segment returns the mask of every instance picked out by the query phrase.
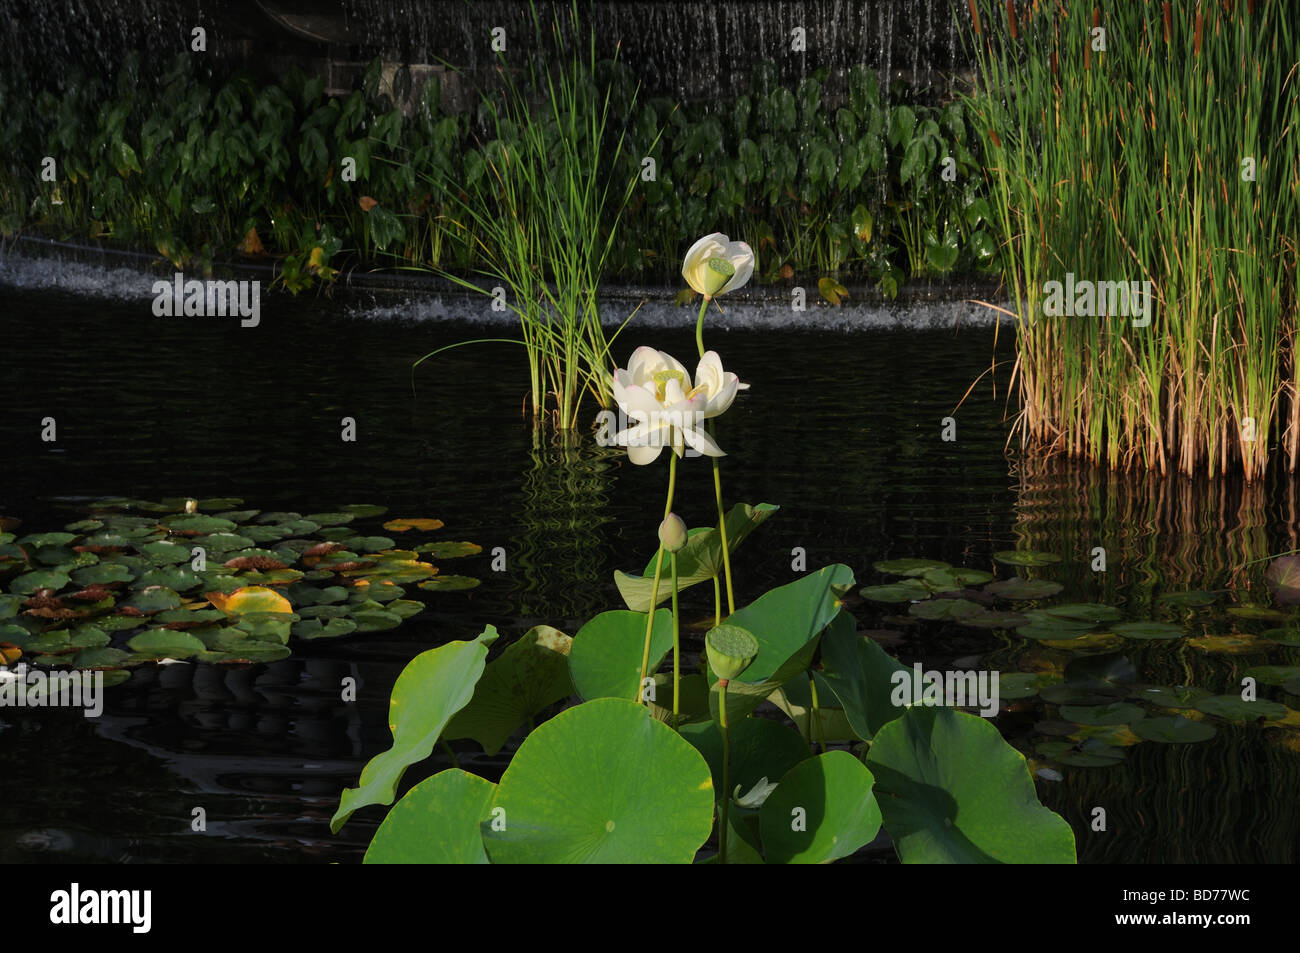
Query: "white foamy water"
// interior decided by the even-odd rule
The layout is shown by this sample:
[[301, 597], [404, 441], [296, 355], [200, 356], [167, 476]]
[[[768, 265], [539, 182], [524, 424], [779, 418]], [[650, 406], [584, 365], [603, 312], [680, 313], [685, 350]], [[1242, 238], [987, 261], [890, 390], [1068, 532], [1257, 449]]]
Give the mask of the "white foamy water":
[[[824, 303], [814, 287], [806, 288], [806, 309], [792, 308], [789, 290], [760, 289], [722, 298], [709, 310], [709, 327], [721, 329], [865, 331], [895, 329], [948, 329], [958, 327], [988, 327], [1009, 317], [973, 300], [912, 300], [905, 303], [854, 303], [852, 299], [836, 308]], [[152, 301], [154, 281], [171, 278], [172, 268], [164, 264], [152, 272], [124, 256], [120, 262], [93, 263], [62, 255], [36, 255], [0, 246], [0, 285], [18, 289], [59, 291], [102, 300]], [[366, 287], [366, 278], [355, 278], [347, 287], [354, 296], [341, 306], [348, 317], [377, 321], [465, 321], [504, 328], [517, 326], [517, 316], [509, 310], [493, 310], [491, 297], [456, 291], [420, 290], [374, 290]], [[644, 295], [621, 288], [601, 299], [602, 324], [616, 327], [631, 316], [628, 326], [643, 328], [691, 327], [696, 322], [697, 306], [676, 306], [669, 291], [651, 290]], [[274, 297], [268, 295], [265, 307], [271, 307]], [[1005, 301], [990, 302], [1005, 307]]]

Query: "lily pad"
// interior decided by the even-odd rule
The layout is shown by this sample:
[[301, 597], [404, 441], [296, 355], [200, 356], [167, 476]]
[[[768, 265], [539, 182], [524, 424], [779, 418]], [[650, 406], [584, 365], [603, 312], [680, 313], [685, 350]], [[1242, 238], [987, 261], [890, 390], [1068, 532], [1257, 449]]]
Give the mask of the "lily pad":
[[1218, 600], [1219, 594], [1214, 592], [1195, 590], [1171, 592], [1162, 594], [1158, 601], [1173, 606], [1187, 608], [1197, 608], [1211, 605]]
[[482, 552], [482, 546], [471, 542], [453, 541], [442, 541], [425, 544], [417, 547], [416, 551], [423, 554], [427, 554], [436, 559], [442, 559], [457, 558], [476, 555]]
[[357, 623], [350, 619], [344, 618], [334, 618], [323, 621], [318, 618], [310, 618], [293, 624], [292, 633], [296, 637], [308, 640], [322, 638], [334, 638], [352, 633], [357, 627]]
[[1200, 699], [1196, 704], [1196, 708], [1200, 711], [1236, 722], [1247, 722], [1263, 718], [1274, 719], [1284, 717], [1288, 710], [1285, 705], [1263, 699], [1248, 701], [1242, 699], [1240, 695], [1219, 695]]
[[1019, 550], [1015, 551], [1001, 551], [993, 554], [994, 560], [1003, 564], [1030, 567], [1039, 567], [1054, 564], [1061, 561], [1061, 557], [1050, 553], [1027, 550]]
[[1094, 624], [1116, 621], [1122, 618], [1121, 612], [1113, 607], [1102, 604], [1075, 603], [1046, 607], [1040, 611], [1055, 619], [1063, 619], [1076, 622]]
[[937, 591], [946, 592], [963, 589], [972, 586], [980, 585], [994, 579], [993, 574], [985, 571], [961, 568], [950, 568], [927, 571], [923, 576], [924, 581]]
[[932, 589], [919, 579], [911, 578], [898, 583], [863, 588], [860, 593], [864, 598], [874, 601], [888, 603], [901, 603], [925, 600], [931, 597]]
[[292, 613], [292, 607], [288, 599], [269, 588], [252, 586], [239, 588], [230, 593], [214, 592], [205, 593], [208, 601], [216, 608], [230, 614], [239, 614], [247, 612], [271, 612]]
[[387, 507], [373, 504], [350, 504], [340, 507], [341, 511], [349, 513], [358, 518], [371, 518], [383, 515], [387, 512]]
[[166, 518], [163, 522], [173, 532], [185, 535], [197, 536], [225, 532], [231, 532], [237, 530], [237, 524], [229, 520], [211, 516], [195, 515], [184, 515]]
[[160, 628], [147, 630], [132, 637], [127, 644], [133, 651], [150, 657], [183, 659], [191, 657], [206, 650], [204, 643], [193, 635], [170, 629]]
[[1147, 718], [1133, 726], [1134, 732], [1147, 741], [1163, 743], [1193, 743], [1209, 740], [1217, 734], [1217, 729], [1212, 725], [1204, 722], [1191, 720], [1180, 716]]
[[1142, 640], [1169, 640], [1182, 638], [1187, 634], [1180, 626], [1152, 621], [1123, 623], [1111, 627], [1112, 632], [1127, 639]]
[[916, 603], [909, 606], [909, 615], [933, 621], [948, 620], [960, 620], [974, 616], [979, 616], [987, 612], [982, 606], [964, 599], [937, 599]]
[[904, 558], [873, 563], [873, 568], [886, 574], [910, 577], [920, 577], [931, 571], [952, 569], [950, 564], [942, 561], [916, 558]]
[[1005, 672], [999, 674], [999, 697], [1004, 700], [1014, 700], [1028, 698], [1036, 696], [1044, 686], [1042, 682], [1043, 676], [1037, 673], [1011, 672]]
[[1247, 668], [1242, 675], [1246, 677], [1251, 677], [1260, 683], [1270, 685], [1282, 685], [1289, 681], [1300, 677], [1300, 666], [1272, 665], [1264, 665]]
[[1146, 713], [1140, 706], [1123, 702], [1091, 707], [1079, 706], [1061, 706], [1060, 713], [1062, 718], [1083, 725], [1113, 726], [1123, 724], [1130, 725], [1144, 718]]
[[418, 588], [433, 591], [451, 591], [471, 589], [477, 587], [480, 583], [479, 579], [471, 577], [456, 575], [439, 575], [418, 584]]
[[396, 613], [380, 609], [367, 609], [353, 612], [351, 617], [356, 624], [358, 633], [366, 633], [394, 629], [401, 625], [402, 617]]
[[1049, 598], [1061, 592], [1064, 587], [1059, 583], [1047, 580], [1031, 580], [1016, 576], [990, 583], [983, 588], [985, 592], [1010, 601], [1028, 601]]
[[444, 524], [442, 520], [429, 518], [402, 518], [388, 521], [383, 524], [383, 528], [391, 532], [404, 533], [412, 530], [427, 531], [432, 531], [443, 528]]
[[1292, 617], [1289, 614], [1269, 607], [1254, 605], [1229, 607], [1226, 611], [1230, 614], [1239, 618], [1262, 620], [1285, 620]]
[[136, 610], [146, 615], [150, 615], [167, 610], [177, 608], [182, 605], [183, 599], [176, 591], [164, 586], [156, 586], [137, 591], [122, 603], [122, 607]]
[[1134, 686], [1133, 697], [1163, 708], [1182, 709], [1194, 709], [1199, 700], [1210, 696], [1210, 692], [1200, 688], [1181, 686]]
[[55, 570], [38, 570], [20, 575], [13, 579], [9, 585], [10, 592], [20, 594], [30, 594], [39, 589], [51, 589], [57, 591], [70, 583], [70, 576]]

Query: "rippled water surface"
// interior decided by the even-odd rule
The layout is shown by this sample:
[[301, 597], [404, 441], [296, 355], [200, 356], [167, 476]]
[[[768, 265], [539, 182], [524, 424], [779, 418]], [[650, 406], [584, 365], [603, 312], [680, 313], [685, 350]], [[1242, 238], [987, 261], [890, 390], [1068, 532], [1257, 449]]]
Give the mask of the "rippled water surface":
[[[5, 456], [0, 513], [22, 518], [24, 532], [62, 528], [85, 500], [117, 494], [139, 498], [235, 496], [254, 508], [314, 512], [353, 502], [385, 504], [391, 516], [429, 516], [446, 521], [441, 537], [480, 542], [485, 555], [459, 561], [451, 571], [483, 577], [475, 591], [429, 594], [429, 609], [391, 633], [294, 644], [293, 659], [233, 671], [195, 664], [138, 670], [95, 721], [67, 711], [0, 713], [0, 766], [6, 809], [0, 816], [0, 860], [209, 861], [358, 860], [382, 810], [363, 811], [335, 837], [327, 829], [339, 792], [387, 742], [387, 693], [405, 661], [431, 645], [471, 637], [492, 622], [509, 638], [542, 621], [572, 632], [589, 615], [621, 605], [611, 572], [640, 567], [652, 552], [667, 466], [636, 467], [583, 432], [576, 448], [536, 438], [519, 414], [528, 379], [518, 348], [488, 343], [449, 351], [417, 370], [413, 395], [411, 361], [435, 347], [485, 335], [467, 323], [404, 320], [326, 301], [265, 298], [261, 327], [246, 330], [229, 318], [154, 318], [145, 301], [108, 302], [54, 292], [0, 290], [5, 392], [0, 424]], [[1118, 479], [1081, 467], [1027, 468], [1004, 454], [1011, 334], [970, 328], [821, 334], [808, 330], [710, 331], [707, 342], [751, 385], [719, 424], [727, 498], [782, 506], [737, 556], [738, 601], [793, 578], [792, 553], [801, 547], [809, 567], [846, 562], [864, 584], [879, 580], [874, 560], [919, 555], [991, 570], [991, 553], [1025, 543], [1066, 556], [1055, 574], [1072, 596], [1127, 605], [1156, 585], [1247, 588], [1258, 580], [1239, 568], [1248, 556], [1288, 548], [1292, 504], [1279, 483], [1267, 493]], [[1300, 837], [1277, 778], [1296, 776], [1296, 753], [1264, 742], [1264, 729], [1226, 729], [1215, 742], [1194, 747], [1143, 745], [1118, 769], [1069, 771], [1061, 782], [1039, 782], [1040, 796], [1074, 823], [1083, 860], [1211, 860], [1285, 857]], [[1012, 669], [1024, 648], [987, 631], [909, 628], [892, 652], [935, 664], [1000, 652]], [[676, 510], [696, 525], [709, 521], [712, 489], [707, 465], [689, 459], [681, 465]], [[614, 348], [621, 363], [642, 342], [685, 358], [695, 353], [691, 318], [683, 312], [682, 328], [627, 331]], [[1103, 842], [1088, 837], [1089, 806], [1105, 802], [1128, 835]], [[1089, 569], [1088, 552], [1097, 543], [1109, 546], [1111, 569], [1103, 579]], [[461, 757], [492, 775], [506, 762], [474, 755], [466, 742]], [[883, 625], [879, 605], [853, 605], [864, 626]], [[339, 700], [340, 678], [360, 679], [358, 704]], [[1034, 721], [1011, 713], [998, 724], [1012, 738]], [[356, 418], [357, 442], [340, 441], [342, 417]], [[189, 832], [194, 808], [207, 812], [207, 834]], [[488, 553], [501, 545], [508, 570], [492, 573]], [[46, 416], [57, 420], [57, 443], [39, 440]], [[956, 441], [941, 440], [943, 418], [955, 418]], [[1224, 765], [1232, 765], [1234, 793], [1224, 791]], [[1175, 660], [1158, 655], [1148, 665], [1176, 669]], [[444, 766], [439, 753], [414, 778]], [[1213, 821], [1214, 837], [1189, 837]], [[703, 615], [707, 594], [687, 604]]]

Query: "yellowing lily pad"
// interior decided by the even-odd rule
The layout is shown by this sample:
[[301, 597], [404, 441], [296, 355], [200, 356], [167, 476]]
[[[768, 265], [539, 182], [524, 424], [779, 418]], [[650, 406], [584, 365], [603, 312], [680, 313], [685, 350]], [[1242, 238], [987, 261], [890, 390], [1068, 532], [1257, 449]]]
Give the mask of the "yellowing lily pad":
[[229, 614], [234, 613], [261, 612], [292, 613], [292, 607], [288, 599], [269, 588], [257, 586], [239, 588], [232, 593], [210, 592], [206, 593], [206, 597], [213, 606]]
[[440, 519], [420, 518], [402, 518], [388, 521], [383, 524], [383, 528], [392, 532], [406, 532], [410, 530], [432, 531], [442, 528], [445, 524]]

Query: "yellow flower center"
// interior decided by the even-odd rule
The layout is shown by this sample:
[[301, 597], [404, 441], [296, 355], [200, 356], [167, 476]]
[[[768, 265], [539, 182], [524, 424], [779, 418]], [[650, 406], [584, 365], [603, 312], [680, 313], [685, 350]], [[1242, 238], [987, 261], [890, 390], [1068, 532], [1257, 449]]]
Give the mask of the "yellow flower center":
[[654, 372], [653, 379], [655, 386], [656, 399], [662, 403], [666, 400], [666, 385], [669, 380], [676, 380], [683, 388], [687, 382], [685, 374], [676, 370], [666, 369]]

